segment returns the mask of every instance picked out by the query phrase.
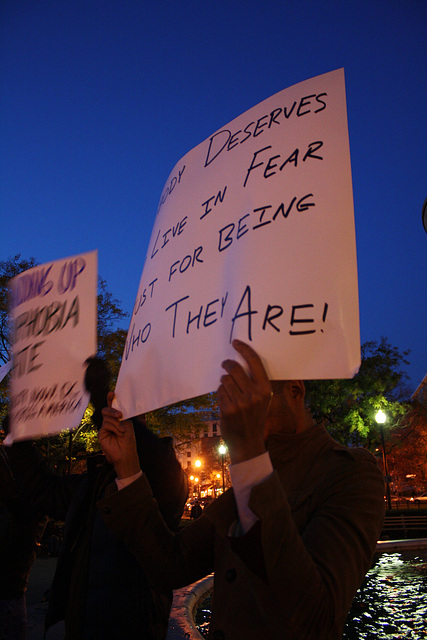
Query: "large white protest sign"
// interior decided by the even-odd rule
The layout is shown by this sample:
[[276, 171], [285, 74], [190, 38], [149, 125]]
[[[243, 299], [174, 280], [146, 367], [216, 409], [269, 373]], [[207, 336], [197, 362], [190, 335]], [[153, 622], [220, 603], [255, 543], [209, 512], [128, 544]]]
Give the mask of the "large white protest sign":
[[12, 279], [10, 289], [10, 306], [13, 324], [12, 365], [11, 376], [11, 432], [6, 442], [54, 433], [78, 426], [87, 406], [89, 398], [84, 386], [85, 360], [96, 353], [97, 281], [97, 252], [95, 251], [41, 265], [24, 272]]
[[236, 337], [251, 344], [262, 357], [271, 379], [302, 379], [352, 377], [360, 364], [359, 322], [355, 238], [344, 76], [342, 69], [310, 79], [274, 95], [229, 123], [183, 157], [173, 170], [162, 193], [130, 324], [116, 390], [117, 405], [127, 417], [217, 389], [222, 372], [221, 361], [237, 355], [230, 343]]

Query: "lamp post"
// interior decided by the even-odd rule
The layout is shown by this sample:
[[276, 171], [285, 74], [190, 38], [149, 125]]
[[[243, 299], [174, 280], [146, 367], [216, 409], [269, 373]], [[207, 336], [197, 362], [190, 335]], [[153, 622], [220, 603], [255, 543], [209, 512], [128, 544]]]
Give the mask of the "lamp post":
[[224, 457], [228, 449], [224, 446], [226, 445], [221, 444], [218, 449], [219, 453], [221, 454], [222, 472], [222, 490], [224, 494], [225, 488], [225, 480], [224, 461]]
[[[195, 478], [195, 482], [199, 483], [198, 484], [198, 497], [200, 500], [201, 496], [201, 488], [200, 486], [201, 478]], [[197, 459], [194, 464], [195, 464], [195, 467], [200, 470], [202, 464], [201, 460]]]
[[[220, 474], [216, 474], [216, 478], [218, 481], [221, 477], [221, 475]], [[214, 496], [216, 499], [217, 495], [217, 490], [215, 486], [215, 488]]]
[[386, 489], [388, 508], [391, 509], [390, 481], [390, 478], [388, 474], [387, 460], [387, 456], [385, 447], [383, 425], [386, 420], [386, 415], [381, 409], [375, 414], [375, 419], [380, 428], [381, 441], [382, 445], [383, 456], [384, 470], [385, 477]]
[[198, 477], [195, 477], [194, 483], [195, 482], [194, 488], [196, 488], [196, 484], [197, 486], [197, 493], [199, 500], [201, 496], [200, 491], [200, 481]]

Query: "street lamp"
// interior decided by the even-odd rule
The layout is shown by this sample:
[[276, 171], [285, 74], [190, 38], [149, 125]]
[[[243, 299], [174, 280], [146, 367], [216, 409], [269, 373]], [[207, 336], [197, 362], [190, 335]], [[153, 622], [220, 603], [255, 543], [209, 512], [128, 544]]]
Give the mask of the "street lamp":
[[386, 421], [386, 415], [381, 409], [375, 414], [375, 419], [380, 428], [381, 442], [382, 442], [383, 458], [385, 478], [388, 508], [391, 509], [390, 481], [390, 478], [388, 474], [387, 462], [387, 458], [385, 446], [384, 437], [383, 425]]
[[224, 444], [221, 444], [218, 449], [219, 452], [221, 456], [222, 470], [222, 490], [224, 494], [225, 488], [225, 480], [224, 461], [224, 457], [227, 451], [227, 449]]

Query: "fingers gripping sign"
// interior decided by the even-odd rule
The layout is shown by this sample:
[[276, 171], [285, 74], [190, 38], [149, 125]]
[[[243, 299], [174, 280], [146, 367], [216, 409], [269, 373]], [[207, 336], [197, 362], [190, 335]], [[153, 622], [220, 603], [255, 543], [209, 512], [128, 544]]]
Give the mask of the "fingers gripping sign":
[[122, 421], [122, 413], [111, 406], [115, 394], [111, 391], [108, 395], [108, 407], [102, 410], [103, 418], [103, 423], [98, 435], [98, 439], [101, 447], [104, 452], [107, 459], [115, 468], [118, 478], [124, 478], [129, 477], [135, 474], [139, 471], [140, 467], [136, 446], [135, 436], [132, 422], [130, 420]]
[[239, 363], [233, 360], [226, 360], [221, 364], [227, 373], [223, 375], [217, 393], [221, 416], [221, 430], [229, 449], [231, 462], [235, 464], [262, 454], [265, 450], [264, 437], [264, 427], [271, 401], [272, 394], [271, 385], [260, 357], [249, 345], [238, 340], [233, 340], [233, 346], [246, 362], [248, 366], [248, 374]]

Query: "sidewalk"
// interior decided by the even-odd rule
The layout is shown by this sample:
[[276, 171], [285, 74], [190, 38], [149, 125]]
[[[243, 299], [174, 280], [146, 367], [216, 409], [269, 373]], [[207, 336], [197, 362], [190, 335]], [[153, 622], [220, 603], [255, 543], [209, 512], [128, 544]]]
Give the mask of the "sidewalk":
[[[27, 592], [28, 631], [27, 640], [43, 640], [44, 636], [44, 621], [48, 603], [43, 601], [43, 597], [45, 593], [50, 587], [56, 567], [57, 558], [47, 557], [40, 557], [36, 559], [30, 574]], [[59, 624], [50, 629], [45, 640], [63, 640], [63, 626]]]

